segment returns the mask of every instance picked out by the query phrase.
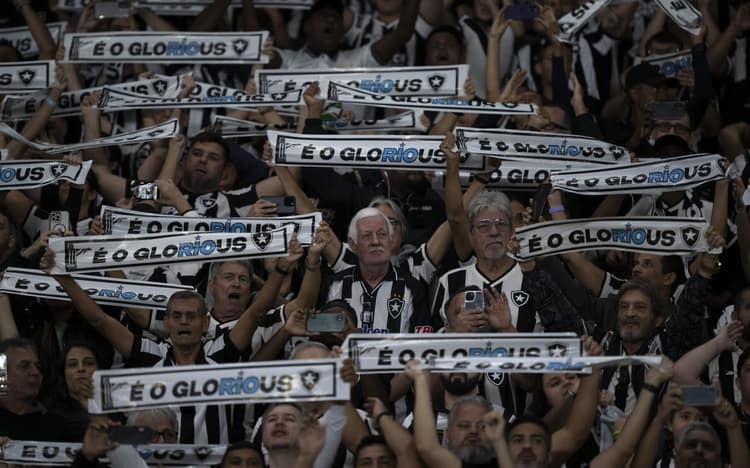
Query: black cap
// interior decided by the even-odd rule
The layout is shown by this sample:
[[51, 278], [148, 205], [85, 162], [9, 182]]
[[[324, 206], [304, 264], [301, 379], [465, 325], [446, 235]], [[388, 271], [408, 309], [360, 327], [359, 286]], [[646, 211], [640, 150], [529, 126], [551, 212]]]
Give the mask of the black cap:
[[661, 74], [658, 66], [644, 62], [633, 67], [627, 72], [625, 80], [625, 87], [627, 91], [637, 84], [645, 84], [653, 86], [657, 86], [663, 84], [667, 79]]
[[343, 15], [344, 10], [344, 6], [341, 0], [319, 0], [313, 4], [309, 10], [305, 11], [303, 18], [303, 22], [313, 14], [319, 11], [327, 9], [333, 9], [342, 14]]
[[678, 135], [672, 134], [660, 136], [654, 143], [654, 153], [660, 157], [675, 157], [687, 155], [692, 153], [688, 142]]

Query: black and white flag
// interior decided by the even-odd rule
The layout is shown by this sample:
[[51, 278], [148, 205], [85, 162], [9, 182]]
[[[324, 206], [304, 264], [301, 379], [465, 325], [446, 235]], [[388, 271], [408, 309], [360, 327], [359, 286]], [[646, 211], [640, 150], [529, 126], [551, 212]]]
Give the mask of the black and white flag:
[[156, 96], [146, 96], [105, 87], [102, 93], [98, 107], [104, 110], [143, 109], [164, 108], [168, 109], [177, 108], [213, 108], [222, 107], [245, 108], [270, 107], [278, 105], [296, 105], [302, 102], [302, 90], [297, 90], [281, 93], [250, 95], [238, 90], [236, 94], [230, 94], [214, 96], [175, 98], [164, 98]]
[[481, 333], [457, 334], [438, 334], [427, 336], [423, 334], [349, 334], [342, 346], [343, 352], [352, 359], [355, 369], [360, 374], [368, 374], [400, 372], [412, 358], [426, 361], [436, 358], [463, 358], [467, 357], [491, 359], [513, 357], [549, 357], [560, 358], [577, 357], [582, 355], [581, 341], [573, 332], [568, 333], [525, 333], [503, 334]]
[[[146, 96], [158, 96], [164, 98], [174, 97], [179, 93], [181, 77], [171, 76], [159, 76], [151, 79], [108, 85], [109, 88], [115, 89]], [[26, 120], [31, 118], [41, 106], [46, 98], [46, 93], [21, 96], [5, 96], [0, 107], [0, 115], [3, 120]], [[94, 87], [79, 90], [62, 92], [58, 99], [57, 104], [52, 113], [52, 117], [62, 117], [74, 115], [79, 115], [81, 111], [80, 106], [84, 97], [95, 92], [101, 92], [105, 87]]]
[[239, 218], [214, 218], [175, 216], [148, 213], [109, 206], [102, 206], [101, 217], [105, 233], [113, 235], [131, 235], [186, 232], [236, 233], [234, 232], [258, 234], [278, 229], [288, 225], [292, 226], [297, 235], [297, 239], [301, 245], [308, 246], [312, 244], [316, 227], [322, 219], [321, 213], [317, 212], [300, 215], [277, 217]]
[[[21, 55], [23, 59], [39, 56], [39, 51], [37, 43], [32, 34], [28, 26], [22, 26], [20, 27], [4, 28], [0, 30], [0, 37], [10, 42]], [[67, 24], [66, 22], [55, 22], [51, 23], [47, 23], [46, 26], [55, 44], [58, 44], [61, 38]]]
[[630, 165], [625, 167], [620, 166], [558, 172], [552, 173], [551, 180], [553, 188], [569, 192], [587, 195], [650, 193], [658, 194], [663, 192], [690, 189], [724, 177], [726, 169], [722, 165], [722, 156], [714, 154], [696, 154]]
[[[274, 164], [285, 166], [330, 167], [352, 167], [374, 169], [433, 170], [445, 169], [445, 156], [439, 146], [444, 137], [440, 136], [363, 135], [318, 135], [268, 131], [268, 137], [272, 148]], [[462, 156], [461, 167], [465, 170], [481, 172], [485, 170], [485, 160], [480, 155]]]
[[428, 111], [443, 111], [465, 113], [502, 115], [528, 115], [537, 113], [537, 108], [535, 104], [499, 103], [489, 102], [476, 98], [468, 100], [458, 97], [436, 97], [387, 95], [366, 91], [340, 83], [331, 81], [328, 88], [328, 100], [367, 106]]
[[39, 151], [51, 154], [70, 153], [90, 148], [130, 144], [158, 139], [172, 138], [179, 133], [179, 121], [175, 118], [153, 126], [111, 136], [107, 136], [84, 142], [78, 143], [58, 145], [39, 142], [33, 142], [27, 139], [6, 124], [0, 123], [0, 132], [17, 140]]
[[0, 162], [0, 190], [21, 190], [39, 187], [63, 180], [75, 184], [83, 184], [93, 161], [85, 161], [79, 165], [71, 165], [58, 160], [6, 160]]
[[574, 162], [578, 161], [586, 163], [606, 165], [615, 164], [630, 164], [629, 152], [622, 147], [585, 136], [501, 129], [482, 129], [463, 127], [456, 127], [455, 132], [457, 149], [463, 153], [482, 154], [490, 156], [495, 155], [503, 158], [510, 157], [515, 158]]
[[646, 57], [636, 57], [634, 61], [636, 65], [640, 63], [648, 63], [659, 67], [659, 73], [668, 78], [675, 77], [680, 70], [692, 68], [692, 52], [688, 49], [675, 52], [656, 55], [650, 55]]
[[233, 63], [249, 64], [254, 63], [268, 63], [268, 57], [260, 52], [269, 33], [265, 31], [236, 33], [210, 32], [187, 33], [177, 32], [137, 32], [67, 33], [64, 36], [65, 57], [62, 63], [159, 63], [163, 64], [186, 63], [222, 64]]
[[[553, 161], [538, 159], [515, 160], [503, 158], [499, 167], [488, 174], [488, 182], [484, 187], [488, 189], [517, 190], [533, 190], [549, 178], [554, 171], [566, 171], [588, 167], [592, 169], [600, 166], [591, 164], [567, 161]], [[459, 176], [462, 188], [468, 188], [475, 176], [468, 172], [460, 171]]]
[[710, 250], [705, 238], [705, 232], [709, 225], [705, 221], [688, 218], [668, 217], [631, 217], [627, 218], [599, 218], [592, 220], [572, 220], [544, 222], [517, 229], [515, 234], [519, 244], [519, 251], [514, 256], [520, 261], [548, 255], [555, 255], [569, 252], [608, 249], [664, 255], [687, 255], [699, 252], [706, 252]]
[[53, 60], [44, 60], [40, 61], [0, 62], [0, 94], [25, 93], [31, 93], [46, 90], [54, 84], [55, 78], [56, 62]]
[[[174, 292], [185, 290], [193, 290], [192, 287], [176, 284], [137, 281], [103, 276], [79, 275], [71, 276], [95, 303], [102, 305], [108, 305], [120, 307], [131, 307], [155, 309], [165, 309], [168, 300]], [[12, 294], [65, 301], [70, 301], [69, 296], [52, 276], [38, 270], [8, 267], [0, 281], [0, 291]]]
[[63, 237], [51, 237], [48, 245], [56, 254], [56, 262], [52, 274], [114, 270], [126, 267], [139, 267], [190, 262], [220, 261], [234, 259], [259, 258], [288, 255], [289, 244], [293, 230], [290, 226], [276, 230], [253, 233], [205, 233], [193, 232], [180, 234], [172, 233], [143, 235]]
[[[0, 462], [5, 462], [12, 465], [55, 466], [71, 466], [82, 447], [82, 443], [72, 443], [16, 440], [9, 440], [0, 451]], [[148, 444], [132, 448], [148, 465], [179, 466], [211, 466], [220, 464], [227, 448], [219, 445]], [[110, 461], [106, 457], [98, 459], [100, 463], [108, 465]]]
[[419, 132], [423, 132], [427, 129], [425, 123], [423, 122], [424, 114], [420, 112], [408, 111], [394, 116], [381, 119], [351, 120], [325, 120], [322, 122], [323, 128], [333, 131], [343, 132], [366, 131], [400, 131], [411, 130]]
[[562, 42], [571, 42], [573, 35], [577, 32], [606, 5], [611, 1], [609, 0], [586, 0], [585, 3], [580, 4], [571, 11], [558, 19], [560, 30], [557, 36]]
[[335, 81], [363, 90], [381, 94], [409, 96], [454, 96], [462, 93], [465, 81], [468, 76], [468, 65], [453, 65], [449, 66], [370, 68], [300, 70], [280, 69], [261, 69], [256, 71], [255, 78], [259, 91], [263, 93], [283, 92], [306, 87], [313, 82], [318, 81], [322, 90], [326, 90], [330, 81]]
[[702, 16], [699, 10], [693, 6], [690, 0], [656, 0], [656, 4], [660, 6], [669, 17], [673, 21], [682, 29], [693, 35], [699, 35], [702, 20]]
[[340, 375], [342, 359], [319, 359], [222, 364], [110, 370], [99, 370], [94, 373], [93, 399], [89, 399], [89, 411], [95, 414], [127, 411], [135, 409], [174, 406], [217, 404], [290, 402], [350, 400], [350, 385], [344, 382]]

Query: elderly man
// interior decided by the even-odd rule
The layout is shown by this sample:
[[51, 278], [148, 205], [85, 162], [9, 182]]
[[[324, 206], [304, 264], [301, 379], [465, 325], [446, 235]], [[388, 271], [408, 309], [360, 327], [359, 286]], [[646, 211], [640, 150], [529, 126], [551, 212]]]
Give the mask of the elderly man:
[[395, 266], [390, 261], [394, 240], [394, 230], [388, 218], [377, 208], [364, 208], [355, 214], [350, 223], [348, 233], [348, 244], [357, 257], [357, 264], [336, 273], [333, 277], [327, 296], [328, 300], [343, 299], [357, 312], [358, 320], [357, 326], [365, 333], [401, 333], [432, 330], [427, 301], [427, 293], [425, 285], [413, 276], [407, 265]]
[[33, 342], [22, 338], [13, 338], [0, 343], [0, 354], [5, 354], [7, 358], [7, 394], [0, 396], [0, 436], [5, 436], [19, 440], [52, 440], [56, 441], [67, 440], [63, 429], [65, 425], [63, 421], [48, 412], [37, 399], [42, 383], [41, 366], [36, 346]]
[[530, 294], [523, 285], [523, 274], [518, 264], [507, 255], [507, 246], [512, 234], [511, 205], [507, 196], [500, 192], [484, 191], [475, 196], [468, 208], [468, 227], [470, 235], [470, 242], [476, 256], [476, 262], [468, 266], [449, 271], [440, 278], [432, 307], [433, 315], [436, 320], [445, 321], [448, 301], [458, 290], [467, 286], [474, 286], [482, 290], [490, 288], [507, 297], [513, 326], [520, 331], [530, 332], [535, 326], [535, 314], [529, 306]]

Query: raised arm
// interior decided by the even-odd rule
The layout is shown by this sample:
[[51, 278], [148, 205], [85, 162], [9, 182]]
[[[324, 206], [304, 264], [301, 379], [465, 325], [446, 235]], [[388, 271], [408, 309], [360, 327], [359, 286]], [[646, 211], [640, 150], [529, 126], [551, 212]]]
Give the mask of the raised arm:
[[682, 392], [681, 387], [674, 383], [670, 383], [660, 402], [656, 416], [652, 420], [633, 454], [629, 467], [632, 468], [650, 468], [654, 467], [660, 452], [662, 440], [662, 434], [664, 427], [668, 424], [673, 413], [684, 406], [681, 398]]
[[372, 53], [375, 58], [380, 64], [384, 65], [388, 63], [396, 52], [400, 50], [414, 34], [415, 25], [418, 14], [420, 0], [405, 0], [401, 7], [401, 12], [398, 25], [395, 30], [384, 35], [372, 45]]
[[684, 354], [675, 364], [674, 377], [674, 381], [679, 384], [696, 384], [700, 382], [700, 376], [704, 370], [714, 358], [724, 351], [732, 349], [734, 340], [742, 335], [743, 329], [742, 322], [735, 320], [720, 329], [719, 333], [712, 339]]
[[[133, 346], [134, 336], [132, 332], [117, 320], [105, 313], [72, 278], [70, 275], [53, 275], [73, 303], [77, 311], [85, 318], [87, 322], [109, 341], [115, 349], [127, 359], [130, 355]], [[43, 271], [48, 272], [52, 269], [55, 263], [54, 252], [48, 248], [41, 260], [40, 267]]]
[[741, 258], [741, 264], [746, 281], [750, 281], [750, 218], [743, 200], [743, 195], [745, 191], [745, 186], [741, 177], [735, 177], [732, 183], [732, 194], [735, 205], [735, 223], [737, 227], [737, 242], [739, 246]]
[[430, 376], [429, 372], [422, 370], [418, 361], [412, 359], [407, 365], [405, 372], [413, 381], [415, 397], [414, 408], [414, 440], [419, 457], [431, 468], [461, 468], [461, 460], [449, 450], [441, 445], [437, 436], [435, 418], [432, 407], [430, 383]]
[[736, 467], [750, 466], [750, 449], [745, 438], [736, 410], [726, 398], [719, 397], [713, 411], [714, 418], [725, 428], [729, 445], [729, 451], [731, 466]]
[[668, 358], [664, 357], [661, 365], [648, 370], [644, 379], [645, 385], [639, 395], [636, 403], [632, 411], [628, 416], [625, 426], [613, 445], [596, 456], [591, 462], [591, 468], [604, 468], [624, 466], [631, 457], [648, 424], [652, 405], [656, 397], [653, 388], [658, 388], [670, 379], [673, 369], [673, 364]]
[[231, 0], [213, 0], [200, 14], [196, 16], [189, 30], [196, 32], [214, 31], [225, 13], [229, 5]]
[[0, 293], [0, 342], [9, 339], [14, 338], [18, 336], [18, 332], [16, 323], [14, 319], [10, 301], [8, 295], [4, 293]]
[[500, 43], [507, 27], [510, 25], [510, 21], [506, 20], [502, 9], [495, 13], [493, 22], [488, 36], [485, 73], [486, 91], [487, 100], [491, 102], [496, 102], [500, 100], [501, 91], [500, 84], [501, 77], [500, 62]]
[[[590, 375], [582, 376], [578, 391], [576, 395], [570, 415], [565, 425], [552, 435], [551, 456], [553, 461], [552, 466], [558, 466], [583, 445], [587, 438], [596, 415], [601, 374], [601, 370], [594, 368]], [[586, 355], [592, 356], [604, 354], [601, 347], [591, 336], [581, 338]]]
[[[600, 295], [606, 276], [606, 272], [594, 264], [579, 252], [561, 253], [562, 258], [570, 269], [574, 277], [584, 286], [588, 289], [596, 296]], [[552, 190], [549, 195], [548, 199], [551, 215], [553, 221], [562, 221], [567, 219], [567, 217], [562, 200], [562, 193], [558, 190]]]
[[32, 36], [38, 47], [39, 53], [39, 60], [48, 60], [54, 58], [57, 46], [49, 31], [44, 23], [38, 15], [34, 11], [30, 0], [13, 0], [16, 9], [21, 13], [29, 28]]
[[446, 213], [452, 236], [454, 245], [459, 259], [466, 260], [472, 255], [473, 250], [470, 243], [469, 236], [469, 224], [464, 205], [459, 176], [459, 171], [460, 159], [458, 154], [451, 149], [455, 143], [455, 136], [451, 133], [447, 133], [440, 147], [446, 156], [445, 195]]
[[397, 459], [397, 468], [417, 468], [421, 466], [412, 435], [400, 424], [396, 421], [383, 402], [377, 398], [368, 398], [367, 406], [371, 408], [371, 416], [376, 428], [385, 439], [388, 447], [392, 449]]

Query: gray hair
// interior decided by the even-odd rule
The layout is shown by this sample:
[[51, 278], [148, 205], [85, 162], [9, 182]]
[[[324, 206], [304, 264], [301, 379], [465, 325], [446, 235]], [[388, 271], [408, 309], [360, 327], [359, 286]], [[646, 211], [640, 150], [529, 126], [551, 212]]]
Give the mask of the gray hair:
[[310, 349], [319, 349], [328, 353], [330, 352], [330, 349], [322, 343], [311, 341], [303, 341], [305, 342], [300, 342], [294, 346], [289, 358], [290, 360], [295, 359], [297, 355], [305, 350]]
[[254, 269], [251, 261], [246, 259], [235, 259], [237, 260], [232, 260], [216, 262], [211, 263], [208, 276], [209, 280], [213, 280], [219, 273], [220, 268], [224, 265], [230, 263], [237, 263], [242, 265], [248, 270], [251, 281], [254, 274]]
[[511, 203], [508, 197], [503, 192], [497, 191], [489, 191], [485, 190], [477, 194], [471, 201], [468, 207], [468, 220], [470, 225], [473, 225], [475, 218], [480, 210], [487, 208], [493, 208], [505, 213], [509, 223], [511, 220], [512, 214]]
[[395, 214], [397, 219], [401, 226], [401, 236], [404, 241], [407, 237], [407, 232], [408, 226], [406, 218], [403, 211], [397, 203], [393, 201], [393, 199], [378, 196], [369, 203], [368, 207], [372, 207], [376, 208], [381, 205], [385, 205], [389, 207]]
[[371, 207], [367, 207], [358, 211], [353, 217], [350, 222], [347, 235], [348, 239], [355, 241], [357, 240], [358, 231], [357, 224], [361, 219], [372, 217], [380, 217], [385, 221], [389, 238], [393, 238], [393, 229], [387, 217], [381, 211], [376, 208]]
[[164, 407], [165, 408], [156, 408], [130, 412], [128, 415], [126, 425], [129, 426], [137, 426], [141, 418], [160, 418], [158, 417], [166, 418], [169, 422], [170, 426], [176, 431], [178, 430], [178, 422], [176, 414], [172, 409]]
[[465, 396], [461, 397], [455, 401], [449, 413], [448, 420], [448, 425], [450, 425], [457, 412], [462, 406], [471, 405], [479, 406], [485, 408], [488, 412], [493, 410], [493, 407], [491, 403], [487, 401], [484, 397], [476, 395], [469, 396]]

